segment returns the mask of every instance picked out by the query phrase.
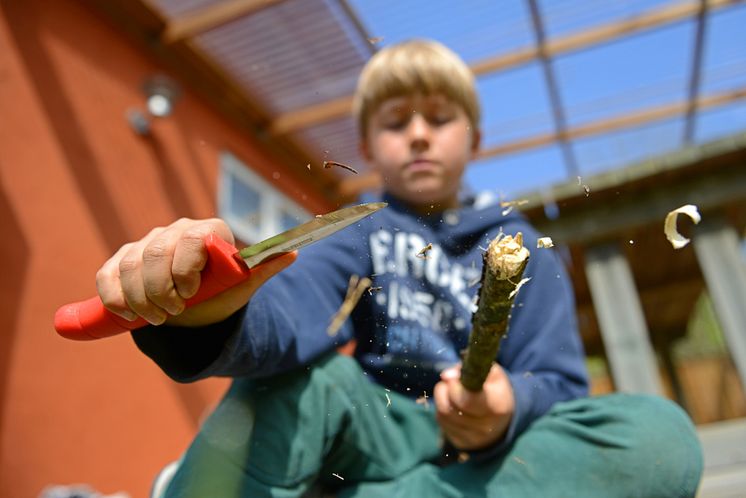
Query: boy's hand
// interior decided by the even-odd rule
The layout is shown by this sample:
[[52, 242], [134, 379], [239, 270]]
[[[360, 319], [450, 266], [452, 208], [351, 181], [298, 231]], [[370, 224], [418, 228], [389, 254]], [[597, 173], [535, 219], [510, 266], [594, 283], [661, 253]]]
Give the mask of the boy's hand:
[[444, 370], [441, 374], [441, 381], [437, 383], [434, 389], [434, 397], [436, 408], [436, 418], [447, 439], [459, 450], [476, 450], [485, 448], [499, 441], [505, 435], [515, 409], [515, 401], [511, 384], [505, 371], [496, 363], [491, 369], [484, 383], [482, 391], [476, 393], [466, 390], [460, 383], [460, 365]]
[[165, 323], [182, 326], [200, 326], [221, 321], [242, 307], [265, 281], [294, 261], [296, 253], [287, 254], [256, 267], [247, 281], [220, 294], [211, 299], [185, 310], [185, 300], [195, 295], [200, 286], [200, 273], [208, 260], [204, 240], [212, 232], [233, 245], [234, 237], [226, 223], [219, 219], [195, 220], [183, 218], [168, 226], [156, 228], [140, 240], [123, 246], [97, 271], [96, 280], [98, 293], [105, 307], [112, 312], [130, 321], [140, 316], [156, 326]]

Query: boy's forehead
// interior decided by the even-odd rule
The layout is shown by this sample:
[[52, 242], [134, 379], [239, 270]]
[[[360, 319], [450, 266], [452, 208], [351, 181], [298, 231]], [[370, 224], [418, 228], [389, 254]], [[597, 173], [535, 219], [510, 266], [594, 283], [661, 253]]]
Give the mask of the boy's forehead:
[[406, 109], [416, 109], [422, 107], [428, 107], [454, 104], [445, 94], [439, 93], [428, 94], [416, 93], [415, 94], [395, 96], [390, 97], [382, 101], [377, 110], [382, 112]]

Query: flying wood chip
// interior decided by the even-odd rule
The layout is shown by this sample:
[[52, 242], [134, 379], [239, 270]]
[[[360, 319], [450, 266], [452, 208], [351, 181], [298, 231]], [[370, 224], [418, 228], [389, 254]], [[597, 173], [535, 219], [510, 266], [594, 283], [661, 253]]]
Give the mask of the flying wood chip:
[[372, 281], [366, 277], [361, 278], [357, 275], [352, 274], [350, 278], [346, 296], [342, 304], [337, 312], [333, 317], [331, 322], [326, 332], [331, 336], [336, 335], [342, 325], [356, 306], [362, 295], [367, 289], [371, 287]]
[[553, 240], [549, 237], [542, 237], [537, 239], [537, 248], [550, 248], [554, 247]]
[[690, 239], [684, 237], [677, 231], [677, 220], [679, 214], [686, 214], [696, 225], [701, 221], [701, 217], [698, 211], [697, 206], [693, 205], [685, 205], [668, 213], [665, 219], [664, 226], [664, 232], [667, 238], [672, 245], [674, 249], [679, 249], [685, 247], [690, 241]]
[[349, 166], [342, 163], [340, 163], [336, 161], [324, 161], [323, 166], [326, 169], [328, 169], [335, 166], [338, 167], [348, 170], [356, 174], [358, 174], [358, 172], [353, 168]]

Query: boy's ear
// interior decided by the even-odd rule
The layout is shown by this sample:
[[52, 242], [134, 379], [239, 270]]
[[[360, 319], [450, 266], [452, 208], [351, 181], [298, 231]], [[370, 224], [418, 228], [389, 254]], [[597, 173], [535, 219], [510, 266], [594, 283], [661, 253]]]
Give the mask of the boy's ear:
[[473, 155], [476, 156], [480, 150], [482, 135], [481, 130], [477, 128], [473, 131], [472, 135], [472, 139], [471, 150]]
[[358, 142], [358, 148], [361, 155], [367, 162], [371, 162], [372, 158], [367, 140], [363, 138]]

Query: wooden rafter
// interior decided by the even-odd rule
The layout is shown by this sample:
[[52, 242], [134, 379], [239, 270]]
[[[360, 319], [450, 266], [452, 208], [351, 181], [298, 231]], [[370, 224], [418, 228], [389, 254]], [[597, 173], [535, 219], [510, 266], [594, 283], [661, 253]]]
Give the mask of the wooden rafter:
[[[565, 131], [564, 138], [570, 140], [588, 137], [619, 130], [637, 127], [655, 122], [682, 116], [691, 107], [688, 100], [682, 102], [655, 107], [589, 123], [570, 128]], [[479, 155], [479, 159], [500, 156], [549, 145], [558, 141], [560, 137], [555, 133], [549, 133], [535, 136], [499, 145], [483, 150]], [[362, 176], [345, 180], [340, 183], [338, 187], [339, 194], [345, 196], [354, 196], [363, 191], [374, 189], [380, 187], [380, 179], [374, 172]], [[724, 105], [741, 100], [746, 100], [746, 87], [729, 91], [697, 98], [695, 105], [698, 110], [703, 110]]]
[[346, 96], [317, 105], [310, 106], [299, 110], [279, 115], [272, 121], [269, 127], [270, 133], [274, 135], [282, 135], [286, 133], [319, 123], [327, 121], [331, 119], [344, 117], [350, 114], [352, 107], [353, 96]]
[[576, 158], [571, 145], [565, 138], [565, 132], [567, 127], [564, 109], [552, 64], [552, 60], [547, 53], [547, 42], [538, 0], [527, 0], [531, 16], [533, 28], [536, 39], [536, 47], [541, 65], [547, 89], [554, 122], [555, 131], [563, 156], [564, 163], [570, 178], [578, 177], [579, 171]]
[[246, 16], [284, 0], [231, 0], [206, 7], [189, 14], [168, 21], [161, 37], [164, 43], [173, 43], [193, 37], [198, 34], [220, 26], [239, 18]]
[[689, 107], [686, 112], [683, 141], [686, 144], [693, 142], [695, 129], [696, 101], [700, 87], [705, 34], [707, 22], [707, 0], [700, 0], [700, 11], [697, 17], [697, 24], [694, 45], [692, 52], [691, 73], [688, 91], [688, 97]]
[[[653, 9], [637, 16], [588, 29], [546, 41], [545, 54], [550, 58], [592, 47], [643, 31], [659, 28], [697, 16], [700, 12], [700, 4], [690, 2], [677, 2], [672, 5]], [[284, 134], [302, 128], [348, 115], [351, 109], [352, 96], [347, 96], [328, 102], [314, 105], [277, 116], [270, 127], [273, 134]], [[541, 55], [537, 47], [533, 46], [484, 60], [470, 66], [476, 76], [506, 70], [540, 59]], [[744, 3], [744, 0], [704, 0], [708, 11]]]

